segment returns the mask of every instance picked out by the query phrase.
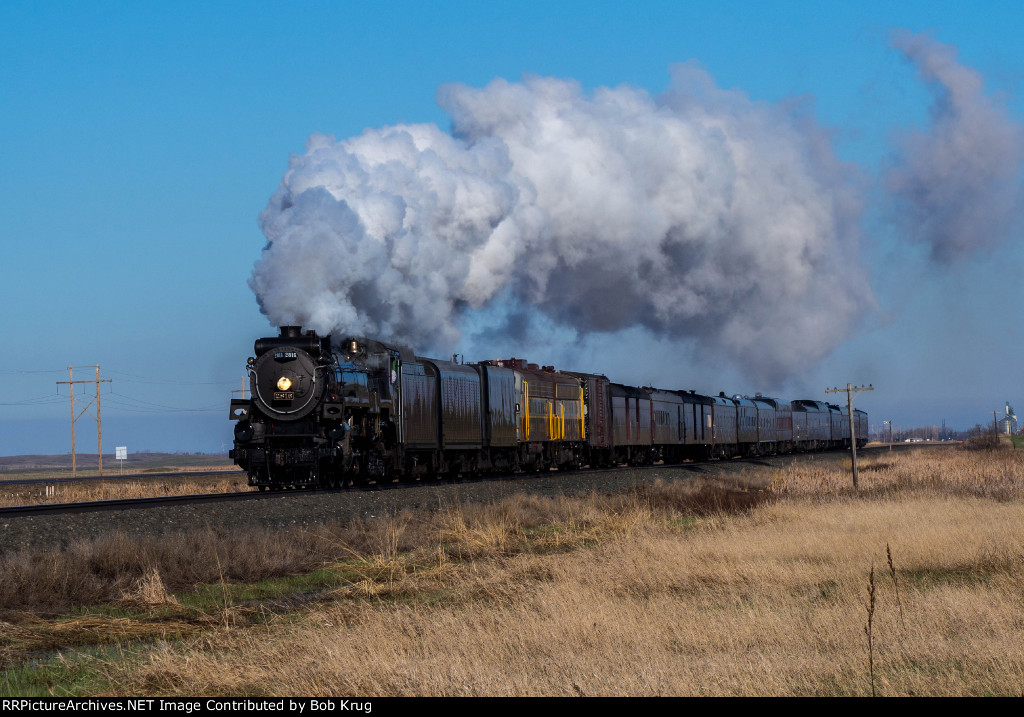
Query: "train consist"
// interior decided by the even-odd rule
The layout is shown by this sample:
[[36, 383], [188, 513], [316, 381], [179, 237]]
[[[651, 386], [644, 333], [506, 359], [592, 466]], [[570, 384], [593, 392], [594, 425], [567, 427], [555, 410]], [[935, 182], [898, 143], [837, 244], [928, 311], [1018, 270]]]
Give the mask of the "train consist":
[[[258, 339], [248, 364], [251, 398], [231, 400], [231, 419], [236, 421], [231, 458], [248, 473], [249, 484], [262, 490], [301, 487], [335, 487], [360, 482], [488, 473], [678, 462], [689, 459], [723, 458], [850, 447], [851, 435], [848, 411], [816, 400], [785, 401], [761, 396], [706, 396], [693, 392], [621, 385], [601, 375], [560, 370], [515, 359], [462, 363], [417, 357], [407, 349], [355, 337], [337, 343], [295, 326], [283, 326], [279, 336]], [[867, 413], [855, 410], [854, 429], [858, 446], [867, 442]]]

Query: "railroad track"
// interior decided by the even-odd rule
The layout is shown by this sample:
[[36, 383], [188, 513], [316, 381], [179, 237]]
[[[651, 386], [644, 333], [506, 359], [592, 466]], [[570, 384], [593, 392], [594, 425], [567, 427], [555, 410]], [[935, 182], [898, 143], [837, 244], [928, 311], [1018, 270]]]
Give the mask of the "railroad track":
[[[234, 493], [208, 493], [183, 496], [162, 496], [151, 498], [132, 498], [97, 501], [81, 501], [74, 503], [45, 503], [0, 508], [0, 518], [23, 516], [80, 513], [115, 510], [127, 510], [254, 500], [287, 498], [291, 496], [307, 496], [315, 492], [332, 493], [381, 491], [437, 485], [446, 482], [478, 482], [494, 480], [526, 480], [530, 478], [585, 473], [592, 475], [627, 470], [646, 470], [668, 468], [679, 468], [704, 473], [707, 467], [744, 463], [752, 465], [776, 466], [768, 460], [795, 459], [805, 456], [835, 456], [844, 452], [834, 451], [822, 454], [789, 454], [781, 456], [735, 458], [727, 461], [717, 460], [638, 466], [616, 466], [609, 468], [592, 468], [570, 471], [553, 471], [538, 473], [512, 473], [501, 475], [487, 475], [407, 482], [366, 483], [342, 489], [291, 490], [287, 491], [245, 491]], [[860, 452], [882, 451], [886, 448], [870, 448]], [[52, 480], [33, 480], [24, 482], [56, 482]], [[2, 484], [17, 484], [12, 481], [6, 481]]]
[[[533, 478], [584, 473], [592, 475], [629, 470], [642, 470], [678, 468], [704, 473], [707, 467], [742, 463], [772, 467], [778, 465], [778, 461], [817, 456], [844, 456], [846, 451], [835, 450], [824, 453], [791, 454], [763, 457], [736, 458], [726, 461], [719, 460], [697, 461], [674, 464], [658, 464], [646, 466], [621, 466], [573, 471], [557, 471], [456, 478], [447, 480], [364, 484], [338, 489], [250, 491], [94, 501], [25, 505], [0, 508], [0, 518], [52, 514], [67, 514], [104, 511], [143, 509], [147, 508], [267, 499], [277, 499], [320, 492], [330, 493], [352, 491], [376, 491], [436, 485], [443, 483], [465, 483], [512, 480], [527, 480]], [[887, 446], [874, 446], [870, 448], [859, 449], [858, 453], [886, 452]], [[898, 450], [921, 444], [894, 446]]]
[[68, 514], [90, 512], [134, 509], [218, 502], [226, 502], [266, 498], [278, 495], [277, 493], [243, 492], [219, 493], [125, 499], [115, 499], [96, 501], [84, 501], [69, 503], [50, 503], [5, 507], [0, 508], [0, 518], [53, 514]]
[[[573, 471], [552, 471], [545, 473], [529, 473], [468, 477], [424, 481], [363, 484], [335, 489], [301, 489], [198, 494], [64, 503], [49, 503], [4, 507], [0, 507], [0, 518], [122, 510], [130, 510], [161, 507], [203, 504], [261, 499], [277, 499], [312, 494], [317, 492], [332, 493], [355, 491], [378, 491], [436, 485], [446, 483], [467, 483], [512, 480], [528, 480], [532, 478], [585, 473], [593, 475], [617, 471], [674, 468], [686, 468], [700, 472], [703, 465], [715, 465], [718, 461], [704, 461], [680, 464], [661, 464], [646, 466], [629, 466]], [[747, 458], [734, 461], [768, 464], [759, 458]]]

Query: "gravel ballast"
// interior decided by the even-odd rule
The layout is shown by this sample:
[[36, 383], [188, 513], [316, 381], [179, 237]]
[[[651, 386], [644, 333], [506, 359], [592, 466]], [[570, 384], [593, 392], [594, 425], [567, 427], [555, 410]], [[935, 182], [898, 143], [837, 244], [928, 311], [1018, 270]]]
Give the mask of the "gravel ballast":
[[375, 490], [309, 491], [268, 494], [265, 499], [244, 501], [65, 514], [0, 517], [0, 556], [30, 548], [34, 552], [60, 548], [116, 532], [139, 538], [200, 530], [239, 530], [256, 526], [285, 529], [308, 527], [358, 518], [369, 519], [391, 515], [403, 510], [426, 510], [468, 502], [494, 502], [515, 494], [548, 496], [613, 492], [658, 480], [692, 480], [696, 477], [724, 477], [742, 472], [755, 479], [756, 473], [792, 460], [848, 460], [848, 453], [774, 457], [751, 462], [725, 461], [676, 467], [660, 467], [562, 474], [552, 473], [511, 479], [428, 483]]

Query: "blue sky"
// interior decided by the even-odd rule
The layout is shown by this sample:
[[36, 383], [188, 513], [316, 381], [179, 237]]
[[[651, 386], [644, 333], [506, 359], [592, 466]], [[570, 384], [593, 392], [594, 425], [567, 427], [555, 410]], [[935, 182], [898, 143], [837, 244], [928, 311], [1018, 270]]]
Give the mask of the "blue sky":
[[[894, 133], [928, 125], [932, 96], [912, 65], [890, 44], [894, 28], [926, 33], [957, 50], [959, 63], [978, 72], [1013, 124], [1022, 122], [1024, 8], [1018, 3], [594, 2], [50, 3], [9, 1], [0, 5], [0, 297], [7, 339], [0, 371], [5, 387], [0, 404], [0, 455], [68, 451], [68, 396], [54, 382], [68, 379], [66, 366], [99, 364], [112, 383], [102, 397], [105, 449], [215, 451], [231, 440], [226, 403], [240, 379], [254, 339], [273, 332], [246, 283], [266, 242], [256, 219], [311, 133], [320, 132], [341, 139], [397, 123], [433, 123], [447, 131], [451, 120], [435, 101], [437, 87], [452, 82], [480, 88], [500, 76], [514, 82], [529, 74], [574, 79], [587, 91], [626, 84], [658, 95], [669, 86], [669, 65], [695, 59], [721, 88], [739, 90], [755, 102], [811, 101], [818, 123], [829, 130], [837, 157], [857, 164], [869, 181], [879, 176], [892, 152]], [[1019, 222], [994, 246], [948, 266], [934, 266], [922, 245], [904, 241], [877, 191], [865, 192], [861, 257], [879, 308], [817, 365], [768, 389], [792, 397], [822, 398], [826, 384], [872, 382], [877, 390], [857, 397], [873, 420], [966, 427], [992, 419], [990, 411], [1021, 399], [1016, 372], [1024, 331], [1014, 318], [1022, 259]], [[626, 382], [654, 381], [708, 392], [761, 390], [736, 369], [717, 365], [674, 366], [648, 351], [641, 360], [610, 347], [606, 367], [596, 337], [585, 356], [530, 357], [604, 371]], [[79, 451], [95, 450], [95, 424], [79, 420]]]

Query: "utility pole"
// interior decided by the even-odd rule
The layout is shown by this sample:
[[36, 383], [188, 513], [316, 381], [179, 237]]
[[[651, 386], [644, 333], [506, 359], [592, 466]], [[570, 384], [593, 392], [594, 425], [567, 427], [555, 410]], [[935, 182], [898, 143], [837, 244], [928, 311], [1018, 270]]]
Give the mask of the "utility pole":
[[[68, 365], [69, 381], [65, 382], [55, 382], [59, 385], [65, 384], [70, 386], [70, 405], [73, 476], [77, 476], [75, 429], [75, 422], [91, 407], [94, 400], [96, 407], [95, 419], [97, 423], [98, 451], [98, 460], [99, 472], [102, 477], [102, 437], [100, 403], [100, 383], [110, 383], [112, 380], [100, 380], [99, 375], [99, 365], [94, 365], [95, 371], [95, 380], [73, 380], [73, 366]], [[94, 383], [96, 392], [93, 400], [83, 406], [81, 411], [75, 416], [74, 384]]]
[[854, 418], [852, 398], [854, 392], [873, 390], [873, 385], [866, 386], [854, 387], [849, 382], [844, 390], [835, 386], [831, 389], [826, 389], [825, 393], [839, 393], [845, 390], [848, 399], [847, 403], [850, 428], [853, 483], [855, 489], [859, 490], [856, 450], [855, 417]]
[[246, 386], [246, 379], [244, 376], [241, 380], [241, 389], [232, 390], [231, 393], [233, 394], [237, 393], [241, 393], [241, 398], [243, 399], [247, 398], [248, 389]]
[[892, 419], [883, 421], [883, 425], [888, 423], [889, 429], [889, 451], [891, 454], [892, 448], [893, 437], [892, 432]]
[[993, 427], [994, 435], [998, 435], [997, 420], [997, 412], [998, 411], [994, 410], [992, 411], [993, 415]]

